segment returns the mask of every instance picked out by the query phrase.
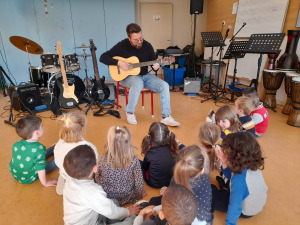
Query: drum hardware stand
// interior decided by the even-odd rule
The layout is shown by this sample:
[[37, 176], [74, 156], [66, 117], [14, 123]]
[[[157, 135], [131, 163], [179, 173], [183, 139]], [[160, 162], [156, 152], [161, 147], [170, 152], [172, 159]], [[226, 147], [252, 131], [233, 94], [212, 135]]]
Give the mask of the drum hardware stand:
[[15, 86], [15, 85], [8, 75], [7, 74], [1, 65], [0, 66], [0, 83], [2, 87], [3, 92], [3, 96], [6, 97], [7, 95], [6, 90], [8, 87], [7, 82], [6, 84], [5, 76], [8, 79], [11, 85]]
[[[249, 87], [251, 87], [254, 83], [254, 86], [257, 93], [257, 91], [259, 78], [261, 63], [262, 65], [262, 54], [267, 54], [278, 53], [280, 47], [285, 36], [285, 34], [283, 33], [269, 33], [265, 34], [252, 34], [245, 49], [245, 52], [250, 53], [258, 53], [261, 55], [258, 59], [258, 67], [256, 79], [252, 79], [250, 84]], [[267, 104], [263, 101], [261, 100], [265, 106], [271, 109], [275, 112], [277, 111], [272, 107]]]
[[[201, 103], [211, 99], [216, 99], [216, 92], [221, 89], [211, 81], [212, 77], [213, 51], [214, 53], [213, 48], [216, 46], [220, 47], [225, 45], [224, 42], [221, 32], [201, 32], [201, 34], [204, 44], [205, 47], [210, 47], [212, 48], [211, 52], [210, 67], [210, 74], [208, 83], [205, 83], [209, 85], [208, 92], [212, 95], [206, 99], [201, 101]], [[213, 85], [215, 88], [215, 93], [213, 92], [212, 87]], [[219, 69], [220, 71], [220, 67], [219, 65]], [[205, 76], [205, 75], [206, 74], [202, 75]]]
[[[228, 73], [228, 69], [229, 65], [227, 68], [224, 85], [223, 86], [223, 91], [222, 89], [223, 96], [220, 98], [215, 100], [215, 103], [220, 100], [222, 99], [226, 99], [232, 102], [234, 101], [234, 98], [235, 94], [238, 98], [240, 95], [235, 89], [236, 80], [237, 68], [237, 59], [240, 58], [244, 58], [245, 54], [244, 50], [248, 42], [249, 41], [234, 41], [232, 42], [231, 42], [223, 58], [224, 59], [233, 59], [235, 60], [233, 77], [232, 84], [232, 88], [227, 94], [226, 92], [226, 84]], [[231, 94], [231, 98], [230, 99], [225, 96], [228, 94]]]
[[16, 125], [14, 123], [16, 119], [16, 118], [17, 117], [13, 118], [13, 106], [14, 100], [16, 97], [21, 104], [22, 104], [26, 111], [27, 111], [32, 115], [36, 115], [27, 107], [26, 106], [19, 96], [17, 92], [18, 91], [12, 91], [11, 96], [11, 103], [10, 107], [9, 120], [4, 120], [4, 123], [8, 124], [14, 127], [16, 127]]

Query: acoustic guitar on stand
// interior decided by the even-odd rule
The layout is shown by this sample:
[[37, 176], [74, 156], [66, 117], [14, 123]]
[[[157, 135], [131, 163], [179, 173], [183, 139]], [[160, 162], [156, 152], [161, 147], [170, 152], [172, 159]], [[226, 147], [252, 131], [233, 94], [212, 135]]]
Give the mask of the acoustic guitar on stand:
[[59, 56], [59, 60], [61, 68], [61, 72], [63, 80], [63, 83], [62, 83], [58, 80], [57, 79], [57, 84], [59, 88], [60, 91], [58, 99], [59, 105], [63, 108], [72, 108], [76, 106], [78, 106], [78, 100], [75, 94], [75, 85], [73, 84], [70, 86], [69, 86], [67, 78], [63, 60], [62, 55], [63, 52], [61, 47], [61, 43], [59, 40], [57, 43], [57, 55]]
[[149, 66], [158, 63], [161, 65], [169, 65], [175, 62], [175, 57], [165, 57], [165, 58], [152, 61], [143, 62], [139, 62], [138, 58], [134, 56], [133, 57], [125, 58], [117, 56], [114, 57], [114, 59], [126, 62], [130, 64], [128, 70], [124, 70], [119, 67], [120, 66], [115, 65], [111, 65], [110, 64], [109, 69], [112, 79], [116, 81], [120, 81], [126, 78], [127, 76], [132, 75], [139, 75], [140, 73], [140, 67]]

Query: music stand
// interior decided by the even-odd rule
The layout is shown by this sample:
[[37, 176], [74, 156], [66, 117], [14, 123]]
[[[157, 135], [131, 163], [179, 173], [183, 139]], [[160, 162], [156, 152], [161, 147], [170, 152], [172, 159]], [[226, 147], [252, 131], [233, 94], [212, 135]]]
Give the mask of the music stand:
[[[259, 53], [260, 55], [259, 59], [258, 60], [258, 67], [256, 79], [252, 79], [250, 85], [248, 86], [252, 86], [253, 83], [256, 91], [257, 91], [259, 77], [260, 69], [262, 61], [262, 54], [269, 54], [276, 53], [280, 52], [280, 47], [285, 36], [285, 34], [283, 33], [267, 33], [265, 34], [252, 34], [245, 49], [246, 54], [247, 53]], [[276, 110], [264, 102], [262, 101], [265, 105], [272, 109], [275, 113], [277, 111]]]
[[213, 93], [212, 89], [212, 85], [216, 87], [216, 88], [220, 88], [214, 84], [211, 80], [212, 76], [212, 72], [213, 56], [213, 48], [216, 47], [220, 47], [225, 46], [223, 38], [221, 32], [201, 32], [201, 34], [204, 44], [205, 47], [212, 47], [211, 52], [210, 67], [210, 71], [209, 80], [207, 84], [209, 85], [208, 92], [209, 92], [213, 95], [212, 96], [206, 99], [201, 101], [201, 103], [211, 99], [215, 99], [215, 95]]
[[[223, 96], [219, 99], [216, 99], [215, 102], [219, 101], [221, 99], [225, 98], [229, 100], [232, 102], [234, 101], [234, 96], [235, 94], [238, 98], [239, 96], [235, 90], [235, 82], [237, 71], [236, 66], [237, 68], [237, 59], [240, 58], [244, 58], [245, 54], [246, 54], [244, 50], [248, 42], [249, 41], [234, 41], [232, 42], [231, 42], [223, 58], [224, 59], [233, 59], [235, 60], [233, 77], [232, 84], [232, 88], [229, 92], [225, 94], [226, 90], [226, 87], [227, 73], [226, 71], [225, 79], [222, 92], [223, 92]], [[229, 99], [225, 96], [228, 94], [231, 94], [231, 98]]]

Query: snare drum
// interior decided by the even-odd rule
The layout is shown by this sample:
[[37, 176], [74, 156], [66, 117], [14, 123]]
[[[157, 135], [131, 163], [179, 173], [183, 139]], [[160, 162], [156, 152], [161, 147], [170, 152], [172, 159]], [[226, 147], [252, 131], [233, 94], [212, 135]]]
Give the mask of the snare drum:
[[266, 90], [265, 95], [265, 103], [269, 105], [270, 107], [275, 108], [276, 106], [276, 93], [277, 91], [280, 87], [282, 83], [285, 73], [281, 71], [275, 70], [269, 70], [265, 69], [264, 71], [263, 69], [263, 85]]
[[292, 96], [291, 94], [292, 106], [292, 108], [290, 112], [290, 114], [288, 118], [287, 124], [292, 125], [290, 126], [300, 127], [300, 76], [292, 78], [291, 87]]
[[44, 53], [46, 54], [42, 54], [41, 57], [42, 68], [44, 72], [53, 73], [59, 72], [61, 69], [60, 67], [58, 55], [51, 53]]
[[63, 56], [64, 60], [64, 63], [67, 71], [78, 71], [80, 69], [80, 65], [78, 59], [78, 57], [76, 53], [72, 53], [74, 54], [68, 54]]
[[292, 94], [291, 88], [292, 80], [295, 76], [296, 77], [300, 76], [300, 75], [293, 71], [288, 71], [286, 72], [285, 81], [285, 91], [287, 95], [286, 103], [285, 104], [283, 108], [282, 113], [285, 114], [289, 115], [292, 108], [291, 94]]
[[30, 68], [31, 72], [31, 82], [39, 85], [40, 88], [42, 85], [42, 71], [41, 67], [35, 67], [31, 66]]

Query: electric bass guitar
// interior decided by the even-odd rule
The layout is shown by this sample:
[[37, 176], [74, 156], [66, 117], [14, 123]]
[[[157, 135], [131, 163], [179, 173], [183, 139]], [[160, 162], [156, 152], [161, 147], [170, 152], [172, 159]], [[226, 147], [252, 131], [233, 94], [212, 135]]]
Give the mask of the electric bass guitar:
[[94, 101], [101, 103], [105, 101], [109, 98], [110, 94], [110, 91], [108, 87], [105, 83], [105, 78], [104, 76], [100, 79], [97, 61], [95, 50], [97, 49], [95, 45], [94, 44], [92, 39], [89, 40], [90, 44], [90, 48], [92, 56], [93, 61], [93, 65], [94, 69], [95, 77], [94, 85], [91, 91], [91, 94]]
[[127, 76], [132, 75], [139, 75], [140, 73], [140, 67], [142, 67], [152, 65], [156, 63], [158, 63], [161, 65], [168, 65], [173, 63], [174, 61], [175, 63], [175, 57], [165, 57], [165, 58], [152, 61], [142, 62], [140, 63], [138, 58], [134, 56], [129, 58], [125, 58], [117, 56], [114, 57], [114, 59], [126, 62], [130, 64], [128, 70], [124, 70], [122, 69], [118, 66], [114, 65], [110, 65], [109, 68], [110, 73], [113, 80], [118, 81], [120, 81], [126, 78]]
[[60, 107], [65, 108], [72, 108], [76, 106], [78, 106], [78, 100], [75, 94], [75, 86], [74, 84], [70, 86], [69, 86], [67, 78], [63, 60], [62, 55], [63, 51], [61, 47], [61, 43], [59, 40], [57, 43], [57, 55], [59, 56], [59, 60], [61, 68], [61, 72], [63, 80], [63, 84], [61, 81], [57, 80], [57, 84], [59, 88], [60, 92], [59, 95], [58, 100]]

